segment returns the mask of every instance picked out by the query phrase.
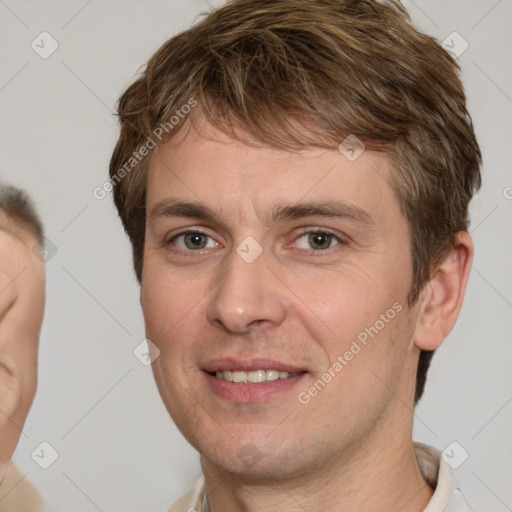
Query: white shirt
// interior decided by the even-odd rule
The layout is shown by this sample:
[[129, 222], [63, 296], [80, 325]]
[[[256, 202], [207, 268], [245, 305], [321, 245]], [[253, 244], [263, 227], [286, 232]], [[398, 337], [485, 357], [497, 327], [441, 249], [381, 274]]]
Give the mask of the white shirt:
[[[431, 500], [423, 512], [471, 512], [452, 476], [448, 464], [442, 459], [439, 451], [422, 443], [414, 442], [413, 446], [420, 470], [424, 478], [434, 490]], [[175, 502], [168, 512], [210, 512], [208, 505], [204, 487], [204, 477], [201, 477], [188, 492]]]

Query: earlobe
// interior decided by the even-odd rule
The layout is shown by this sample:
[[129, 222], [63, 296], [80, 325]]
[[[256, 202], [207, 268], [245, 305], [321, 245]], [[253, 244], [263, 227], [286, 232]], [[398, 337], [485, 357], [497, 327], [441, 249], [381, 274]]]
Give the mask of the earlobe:
[[452, 329], [455, 323], [461, 308], [472, 262], [473, 252], [473, 244], [468, 232], [460, 232], [456, 236], [453, 247], [436, 269], [430, 281], [425, 287], [420, 298], [421, 305], [415, 332], [414, 342], [417, 348], [430, 351], [437, 349]]

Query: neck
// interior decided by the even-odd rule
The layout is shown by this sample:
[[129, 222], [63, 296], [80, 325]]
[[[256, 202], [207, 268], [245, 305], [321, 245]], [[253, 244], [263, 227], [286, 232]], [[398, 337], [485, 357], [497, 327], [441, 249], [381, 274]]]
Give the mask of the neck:
[[351, 446], [350, 452], [336, 453], [317, 470], [306, 470], [300, 475], [284, 478], [274, 475], [266, 479], [251, 480], [250, 475], [240, 475], [227, 472], [201, 456], [201, 463], [205, 480], [205, 487], [211, 512], [225, 511], [252, 512], [264, 510], [268, 512], [303, 512], [307, 510], [321, 510], [325, 512], [342, 512], [396, 510], [403, 512], [422, 512], [427, 505], [433, 492], [420, 473], [413, 449], [410, 430], [407, 438], [399, 436], [395, 435], [384, 439], [376, 433], [375, 439], [365, 439], [363, 446]]

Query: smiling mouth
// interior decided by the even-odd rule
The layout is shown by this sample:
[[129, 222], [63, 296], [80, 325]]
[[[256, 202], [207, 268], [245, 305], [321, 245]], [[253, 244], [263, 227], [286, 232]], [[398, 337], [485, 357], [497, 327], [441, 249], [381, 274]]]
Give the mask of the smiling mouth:
[[284, 371], [280, 371], [275, 369], [257, 369], [259, 370], [246, 371], [238, 370], [232, 371], [228, 370], [224, 371], [208, 372], [211, 375], [219, 379], [224, 381], [242, 384], [255, 384], [279, 380], [280, 379], [286, 379], [298, 376], [306, 372], [296, 372], [292, 373]]

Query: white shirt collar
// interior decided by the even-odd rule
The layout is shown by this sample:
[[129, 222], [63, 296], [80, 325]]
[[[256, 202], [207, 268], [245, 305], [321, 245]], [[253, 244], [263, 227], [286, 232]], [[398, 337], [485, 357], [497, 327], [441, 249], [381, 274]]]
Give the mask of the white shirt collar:
[[470, 509], [461, 494], [450, 472], [450, 468], [446, 461], [441, 457], [441, 452], [434, 448], [419, 442], [414, 442], [413, 447], [420, 471], [425, 479], [434, 490], [434, 493], [429, 503], [423, 512], [470, 512]]

